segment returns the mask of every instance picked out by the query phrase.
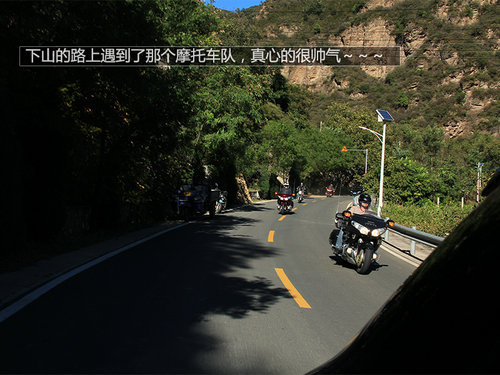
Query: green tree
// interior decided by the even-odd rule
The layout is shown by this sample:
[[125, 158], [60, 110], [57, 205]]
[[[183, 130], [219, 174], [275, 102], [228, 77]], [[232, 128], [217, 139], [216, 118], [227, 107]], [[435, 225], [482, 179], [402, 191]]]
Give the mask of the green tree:
[[301, 132], [301, 142], [299, 148], [299, 152], [304, 158], [306, 163], [302, 172], [302, 179], [311, 179], [322, 185], [332, 183], [341, 185], [352, 179], [352, 177], [360, 168], [364, 167], [364, 157], [362, 164], [359, 160], [357, 153], [346, 153], [340, 152], [345, 145], [351, 146], [352, 141], [342, 130], [338, 129], [325, 128], [321, 131], [316, 128], [310, 128]]
[[409, 103], [409, 99], [407, 95], [404, 91], [401, 91], [398, 97], [396, 102], [396, 106], [404, 108], [408, 108]]
[[[1, 58], [2, 97], [7, 105], [4, 115], [6, 151], [13, 157], [6, 179], [10, 181], [7, 194], [10, 201], [3, 206], [7, 223], [2, 227], [10, 232], [15, 241], [1, 248], [15, 250], [33, 242], [47, 242], [58, 236], [65, 227], [66, 217], [80, 207], [90, 213], [93, 229], [105, 229], [111, 226], [150, 221], [162, 216], [171, 204], [166, 197], [189, 166], [184, 158], [183, 144], [178, 143], [191, 114], [196, 83], [183, 69], [105, 69], [91, 68], [29, 69], [16, 66], [19, 45], [133, 45], [204, 44], [210, 41], [218, 23], [209, 9], [196, 0], [88, 2], [53, 1], [49, 2], [3, 2], [2, 7], [2, 27], [7, 26], [0, 35], [5, 51]], [[82, 224], [89, 219], [82, 216]]]
[[[422, 164], [407, 157], [398, 159], [391, 156], [386, 158], [384, 174], [384, 200], [394, 203], [422, 203], [432, 198], [432, 190], [431, 177], [427, 168]], [[373, 194], [377, 195], [379, 186], [378, 183], [380, 176], [380, 170], [372, 169], [361, 180], [365, 188]]]
[[287, 179], [292, 168], [298, 159], [298, 131], [292, 123], [280, 121], [269, 121], [262, 129], [259, 149], [260, 153], [260, 157], [264, 164], [268, 166], [268, 173], [276, 175]]

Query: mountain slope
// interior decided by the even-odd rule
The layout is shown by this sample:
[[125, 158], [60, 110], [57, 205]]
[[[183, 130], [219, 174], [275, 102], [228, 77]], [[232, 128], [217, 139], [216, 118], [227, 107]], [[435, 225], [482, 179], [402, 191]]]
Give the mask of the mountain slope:
[[467, 1], [463, 0], [268, 0], [261, 5], [227, 16], [238, 21], [241, 29], [239, 42], [249, 45], [288, 45], [375, 46], [402, 46], [402, 65], [398, 67], [369, 67], [351, 68], [329, 67], [283, 67], [282, 74], [292, 82], [301, 85], [318, 94], [317, 107], [312, 114], [312, 121], [316, 123], [323, 117], [321, 100], [348, 103], [353, 106], [382, 107], [389, 109], [400, 122], [407, 122], [417, 129], [429, 125], [440, 127], [449, 138], [481, 131], [498, 135], [500, 128], [498, 119], [500, 112], [498, 101], [500, 94], [499, 24], [500, 14], [498, 2], [494, 0]]

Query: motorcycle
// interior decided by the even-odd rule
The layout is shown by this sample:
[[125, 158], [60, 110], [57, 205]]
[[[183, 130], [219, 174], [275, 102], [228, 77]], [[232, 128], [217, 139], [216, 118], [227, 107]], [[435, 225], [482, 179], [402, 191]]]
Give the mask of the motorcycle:
[[295, 195], [290, 193], [290, 194], [279, 192], [281, 193], [275, 193], [277, 196], [277, 207], [278, 211], [280, 214], [284, 214], [291, 211], [293, 207], [293, 195]]
[[212, 189], [207, 185], [196, 185], [186, 184], [181, 186], [179, 190], [176, 191], [174, 195], [177, 214], [182, 218], [187, 221], [194, 215], [202, 215], [208, 212], [211, 218], [213, 218], [216, 212], [218, 198], [220, 194], [220, 190], [216, 189]]
[[299, 190], [297, 194], [297, 198], [299, 204], [300, 203], [303, 201], [304, 197], [304, 192], [303, 190]]
[[335, 190], [334, 188], [326, 187], [326, 191], [325, 195], [328, 197], [333, 197]]
[[221, 212], [222, 210], [226, 209], [227, 203], [227, 191], [220, 191], [219, 197], [218, 198], [216, 202], [216, 208], [215, 213], [217, 214]]
[[372, 263], [376, 262], [379, 257], [377, 252], [382, 242], [382, 235], [388, 228], [394, 226], [394, 221], [390, 220], [384, 220], [376, 216], [366, 214], [364, 215], [353, 214], [349, 211], [345, 211], [336, 214], [336, 227], [343, 230], [343, 244], [341, 250], [336, 247], [336, 240], [340, 230], [333, 230], [330, 236], [330, 244], [335, 255], [339, 256], [343, 260], [355, 266], [356, 270], [359, 274], [369, 274]]

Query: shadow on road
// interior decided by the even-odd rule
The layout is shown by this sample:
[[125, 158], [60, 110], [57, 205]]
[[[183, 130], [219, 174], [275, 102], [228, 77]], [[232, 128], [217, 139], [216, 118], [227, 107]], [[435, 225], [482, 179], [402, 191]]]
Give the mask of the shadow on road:
[[[276, 256], [276, 250], [246, 237], [240, 237], [229, 232], [237, 227], [254, 225], [254, 220], [222, 215], [210, 222], [200, 221], [168, 233], [108, 260], [68, 280], [0, 325], [2, 361], [0, 372], [17, 373], [203, 373], [204, 369], [196, 360], [200, 354], [216, 350], [221, 343], [217, 337], [200, 329], [200, 324], [214, 314], [223, 314], [235, 319], [243, 319], [251, 312], [264, 313], [281, 298], [291, 298], [286, 289], [275, 286], [272, 280], [262, 277], [247, 278], [235, 275], [234, 270], [250, 268], [251, 259]], [[264, 207], [249, 206], [250, 210], [268, 210]]]
[[[335, 262], [334, 265], [344, 268], [352, 269], [353, 271], [357, 268], [355, 266], [351, 264], [346, 261], [342, 260], [339, 256], [332, 255], [328, 257], [334, 262]], [[370, 272], [377, 271], [381, 268], [385, 267], [389, 267], [388, 266], [387, 264], [381, 264], [377, 262], [373, 262], [370, 268]]]
[[273, 210], [273, 208], [267, 207], [261, 204], [253, 204], [251, 205], [247, 205], [239, 207], [233, 209], [234, 211], [251, 212], [259, 212]]

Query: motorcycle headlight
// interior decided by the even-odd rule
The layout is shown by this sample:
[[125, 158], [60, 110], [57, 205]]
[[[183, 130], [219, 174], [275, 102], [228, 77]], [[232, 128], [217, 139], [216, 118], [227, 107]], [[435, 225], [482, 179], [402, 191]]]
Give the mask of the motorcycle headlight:
[[384, 233], [385, 233], [386, 229], [387, 228], [380, 228], [372, 230], [371, 235], [374, 237], [378, 237]]
[[362, 235], [368, 235], [370, 233], [369, 229], [362, 225], [358, 223], [353, 221], [352, 224], [357, 230], [359, 230]]

